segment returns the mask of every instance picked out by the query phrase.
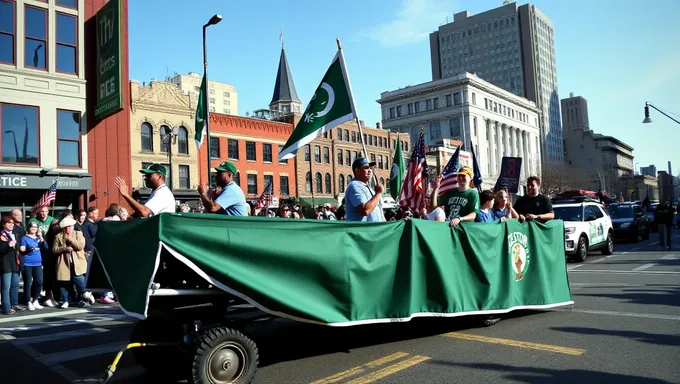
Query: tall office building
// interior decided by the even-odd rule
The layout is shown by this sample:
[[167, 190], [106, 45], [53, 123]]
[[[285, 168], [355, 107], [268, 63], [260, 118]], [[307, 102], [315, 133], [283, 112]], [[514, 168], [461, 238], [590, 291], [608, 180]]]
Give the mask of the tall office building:
[[[209, 80], [208, 83], [209, 92], [208, 99], [210, 112], [222, 113], [225, 114], [238, 115], [238, 94], [235, 86], [230, 84]], [[191, 71], [188, 75], [178, 74], [171, 78], [166, 78], [166, 81], [176, 85], [184, 92], [191, 92], [198, 97], [202, 80], [202, 75]]]
[[454, 76], [467, 71], [476, 74], [480, 77], [506, 90], [535, 102], [542, 112], [541, 126], [542, 152], [549, 160], [563, 162], [562, 130], [557, 82], [553, 27], [551, 20], [534, 6], [530, 4], [519, 6], [515, 2], [475, 15], [465, 11], [455, 14], [453, 22], [443, 25], [430, 35], [430, 42], [432, 73], [433, 80]]
[[650, 165], [647, 167], [641, 167], [640, 169], [640, 173], [643, 175], [651, 176], [653, 177], [657, 177], [657, 169], [655, 165]]
[[561, 107], [563, 131], [571, 131], [575, 130], [588, 131], [590, 130], [589, 123], [587, 100], [581, 96], [575, 96], [571, 92], [569, 98], [561, 99]]

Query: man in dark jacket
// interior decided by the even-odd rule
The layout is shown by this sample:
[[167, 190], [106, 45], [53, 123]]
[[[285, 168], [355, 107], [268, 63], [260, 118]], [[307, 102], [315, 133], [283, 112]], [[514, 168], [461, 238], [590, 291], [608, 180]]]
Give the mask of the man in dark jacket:
[[672, 205], [667, 202], [658, 205], [655, 211], [654, 216], [654, 221], [658, 228], [659, 239], [661, 247], [665, 247], [667, 243], [668, 249], [671, 249], [671, 235], [674, 213], [673, 215]]
[[[17, 244], [21, 244], [22, 238], [27, 234], [23, 226], [23, 213], [21, 209], [13, 209], [10, 213], [12, 218], [14, 222], [14, 227], [13, 232], [16, 237]], [[23, 273], [23, 267], [24, 255], [20, 255], [20, 272]]]

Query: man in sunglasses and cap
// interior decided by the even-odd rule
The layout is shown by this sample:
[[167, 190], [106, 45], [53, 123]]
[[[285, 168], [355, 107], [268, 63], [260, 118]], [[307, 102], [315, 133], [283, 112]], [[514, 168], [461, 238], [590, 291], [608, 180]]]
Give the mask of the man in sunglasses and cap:
[[358, 157], [352, 164], [352, 169], [354, 174], [354, 178], [349, 184], [345, 192], [345, 217], [346, 221], [379, 222], [385, 221], [382, 206], [382, 195], [385, 187], [377, 182], [374, 192], [368, 184], [373, 174], [373, 167], [377, 164], [362, 157]]
[[208, 194], [209, 188], [207, 185], [200, 185], [198, 189], [206, 213], [219, 213], [231, 216], [248, 216], [248, 207], [242, 190], [239, 185], [234, 182], [234, 177], [239, 171], [233, 163], [227, 161], [222, 163], [216, 168], [217, 174], [215, 178], [215, 182], [221, 191], [214, 199]]
[[430, 201], [430, 211], [434, 211], [439, 206], [443, 205], [446, 217], [452, 228], [463, 222], [474, 222], [480, 209], [480, 201], [478, 193], [474, 188], [470, 188], [470, 182], [473, 176], [473, 170], [469, 167], [465, 166], [460, 168], [457, 177], [458, 188], [449, 191], [445, 194], [439, 197], [439, 190], [441, 183], [441, 177], [436, 180]]
[[148, 217], [162, 213], [172, 213], [176, 212], [176, 205], [174, 196], [172, 192], [165, 183], [167, 172], [166, 168], [160, 164], [152, 164], [138, 171], [143, 174], [146, 187], [152, 189], [150, 196], [144, 205], [135, 200], [130, 194], [130, 190], [125, 181], [121, 177], [116, 177], [115, 184], [121, 195], [135, 211], [135, 215], [142, 218]]

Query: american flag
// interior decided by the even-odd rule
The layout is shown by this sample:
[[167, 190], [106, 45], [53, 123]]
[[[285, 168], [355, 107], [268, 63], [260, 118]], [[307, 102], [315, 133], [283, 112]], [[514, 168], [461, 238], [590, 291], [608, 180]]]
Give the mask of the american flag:
[[457, 179], [458, 172], [460, 167], [460, 147], [458, 147], [450, 159], [445, 167], [442, 171], [442, 178], [439, 191], [439, 195], [442, 195], [446, 193], [451, 190], [458, 188]]
[[272, 204], [273, 192], [273, 187], [272, 182], [269, 182], [265, 187], [265, 188], [262, 194], [256, 203], [256, 208], [261, 209], [269, 206]]
[[32, 215], [34, 215], [39, 209], [43, 207], [48, 207], [55, 200], [56, 196], [57, 184], [57, 180], [55, 180], [48, 190], [42, 196], [32, 209]]
[[402, 187], [399, 204], [405, 206], [415, 209], [420, 209], [425, 207], [425, 184], [427, 168], [424, 144], [424, 133], [421, 131], [418, 139], [412, 150], [408, 164], [407, 171]]

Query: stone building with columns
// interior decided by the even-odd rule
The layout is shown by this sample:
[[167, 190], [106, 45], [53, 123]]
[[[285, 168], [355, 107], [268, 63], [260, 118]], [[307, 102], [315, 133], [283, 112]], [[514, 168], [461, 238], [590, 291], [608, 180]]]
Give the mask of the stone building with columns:
[[541, 174], [541, 155], [539, 122], [541, 113], [535, 103], [511, 93], [488, 82], [471, 73], [466, 72], [458, 75], [382, 93], [378, 102], [381, 106], [383, 127], [393, 132], [408, 133], [413, 144], [416, 140], [422, 124], [424, 128], [426, 146], [433, 146], [442, 139], [453, 139], [462, 141], [466, 150], [474, 147], [482, 173], [485, 188], [493, 188], [500, 171], [503, 156], [523, 158], [521, 178], [523, 184], [528, 176]]

